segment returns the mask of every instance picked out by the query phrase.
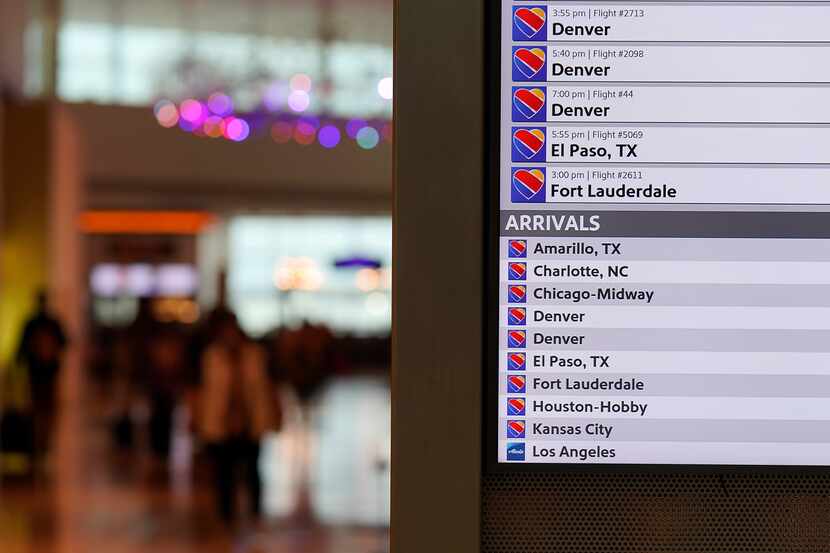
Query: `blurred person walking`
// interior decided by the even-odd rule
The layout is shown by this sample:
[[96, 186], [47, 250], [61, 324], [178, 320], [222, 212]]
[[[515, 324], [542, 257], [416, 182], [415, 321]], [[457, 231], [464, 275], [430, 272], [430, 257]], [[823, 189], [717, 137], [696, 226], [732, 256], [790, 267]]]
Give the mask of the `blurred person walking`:
[[34, 451], [37, 462], [43, 460], [49, 452], [58, 408], [58, 381], [63, 355], [68, 341], [62, 324], [49, 310], [46, 291], [39, 291], [36, 297], [36, 310], [24, 325], [17, 353], [17, 362], [25, 368], [28, 379], [34, 437]]
[[202, 438], [214, 466], [218, 511], [225, 522], [231, 523], [235, 521], [238, 469], [243, 469], [251, 513], [258, 522], [261, 515], [262, 483], [259, 471], [260, 441], [266, 433], [278, 430], [281, 418], [281, 411], [277, 392], [270, 380], [267, 372], [265, 352], [245, 335], [233, 314], [229, 311], [216, 315], [213, 337], [202, 355], [200, 381], [195, 418]]
[[113, 348], [113, 370], [111, 395], [112, 427], [112, 434], [116, 447], [125, 450], [132, 449], [135, 444], [134, 412], [146, 384], [151, 377], [147, 375], [152, 365], [151, 349], [151, 341], [160, 334], [161, 325], [155, 318], [152, 308], [152, 297], [141, 297], [138, 301], [136, 316], [130, 324], [119, 332]]
[[146, 344], [148, 362], [141, 377], [149, 406], [149, 440], [151, 451], [158, 461], [166, 463], [169, 459], [174, 422], [173, 418], [175, 410], [183, 393], [186, 370], [186, 341], [180, 329], [174, 325], [159, 325], [157, 332], [150, 337]]

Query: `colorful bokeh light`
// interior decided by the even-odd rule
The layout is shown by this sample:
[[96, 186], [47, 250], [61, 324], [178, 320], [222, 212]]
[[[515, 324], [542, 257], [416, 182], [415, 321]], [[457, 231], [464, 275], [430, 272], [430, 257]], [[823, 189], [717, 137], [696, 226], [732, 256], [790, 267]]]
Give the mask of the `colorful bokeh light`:
[[316, 129], [309, 122], [299, 121], [296, 126], [294, 132], [294, 139], [298, 144], [305, 145], [309, 145], [314, 142], [316, 134]]
[[217, 91], [208, 98], [207, 106], [212, 113], [218, 116], [223, 117], [230, 115], [233, 111], [233, 103], [231, 98], [226, 94]]
[[207, 118], [203, 126], [203, 131], [208, 137], [217, 138], [224, 136], [225, 132], [225, 122], [223, 118], [216, 115], [214, 115]]
[[393, 81], [392, 77], [387, 77], [382, 79], [378, 82], [377, 89], [378, 93], [380, 97], [386, 100], [392, 100], [393, 96]]
[[[238, 97], [233, 98], [226, 92], [216, 91], [205, 100], [190, 97], [177, 104], [167, 99], [160, 99], [153, 107], [155, 117], [160, 126], [167, 128], [177, 127], [197, 137], [225, 138], [231, 141], [240, 142], [249, 138], [256, 128], [268, 132], [275, 143], [286, 144], [292, 140], [301, 145], [310, 145], [316, 142], [325, 149], [336, 148], [345, 137], [355, 140], [360, 148], [368, 150], [376, 148], [381, 141], [393, 142], [393, 126], [390, 121], [382, 119], [321, 120], [311, 109], [312, 99], [310, 95], [312, 84], [310, 77], [304, 74], [296, 74], [288, 83], [275, 81], [260, 89], [263, 94], [257, 98], [257, 109], [240, 107], [249, 104]], [[378, 94], [391, 100], [392, 88], [392, 77], [387, 77], [378, 81]], [[242, 109], [245, 114], [243, 118], [234, 114], [235, 109]]]
[[192, 133], [199, 127], [198, 123], [191, 122], [182, 117], [178, 121], [179, 128], [185, 132]]
[[169, 128], [175, 127], [179, 121], [179, 112], [176, 106], [171, 102], [166, 100], [162, 100], [155, 105], [154, 110], [157, 121], [162, 127]]
[[154, 114], [155, 115], [157, 116], [161, 108], [162, 108], [169, 105], [173, 105], [174, 104], [170, 101], [166, 99], [161, 99], [155, 103], [153, 108]]
[[234, 117], [225, 118], [225, 130], [224, 134], [226, 139], [236, 142], [244, 141], [250, 134], [250, 128], [248, 123], [242, 119]]
[[330, 149], [335, 147], [340, 143], [341, 137], [340, 129], [333, 125], [326, 125], [321, 128], [318, 134], [318, 142], [325, 148]]
[[278, 121], [271, 126], [271, 133], [272, 139], [279, 144], [285, 144], [291, 141], [295, 127], [290, 123], [285, 121]]
[[202, 103], [193, 99], [187, 99], [182, 102], [180, 106], [180, 115], [182, 119], [190, 123], [197, 124], [201, 123], [205, 115], [204, 107]]
[[310, 105], [310, 97], [307, 92], [299, 90], [293, 90], [288, 97], [288, 105], [291, 110], [295, 112], [301, 113], [307, 110]]
[[379, 144], [380, 136], [377, 130], [370, 126], [366, 126], [359, 130], [356, 137], [357, 142], [360, 147], [367, 150], [373, 149]]
[[273, 112], [283, 109], [287, 99], [288, 93], [287, 87], [284, 83], [276, 82], [269, 85], [264, 92], [262, 102], [266, 109]]
[[289, 82], [289, 85], [292, 91], [299, 91], [307, 93], [311, 92], [312, 84], [311, 78], [305, 74], [297, 74], [292, 76]]
[[346, 124], [346, 132], [348, 137], [352, 139], [356, 139], [359, 131], [363, 128], [367, 126], [368, 123], [364, 120], [360, 119], [351, 119]]
[[318, 117], [310, 116], [304, 116], [299, 119], [297, 123], [305, 123], [313, 127], [315, 131], [320, 129], [321, 123], [320, 119]]

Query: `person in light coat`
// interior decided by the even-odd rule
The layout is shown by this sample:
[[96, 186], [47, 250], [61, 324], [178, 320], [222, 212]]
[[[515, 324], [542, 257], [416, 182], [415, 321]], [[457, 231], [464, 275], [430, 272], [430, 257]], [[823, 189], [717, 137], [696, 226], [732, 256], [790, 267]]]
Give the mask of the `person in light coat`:
[[223, 519], [229, 523], [234, 520], [238, 469], [243, 468], [252, 515], [258, 519], [261, 513], [261, 478], [258, 470], [261, 440], [266, 433], [278, 430], [280, 414], [277, 392], [267, 373], [265, 353], [258, 345], [248, 339], [240, 328], [234, 315], [229, 312], [216, 321], [214, 337], [203, 353], [201, 361], [201, 379], [196, 418], [198, 430], [214, 463], [218, 510]]

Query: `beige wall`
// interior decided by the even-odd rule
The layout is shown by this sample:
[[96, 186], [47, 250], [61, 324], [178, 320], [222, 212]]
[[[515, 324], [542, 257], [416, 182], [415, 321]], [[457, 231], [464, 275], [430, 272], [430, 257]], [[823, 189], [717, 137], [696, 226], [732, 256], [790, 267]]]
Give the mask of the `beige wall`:
[[62, 390], [66, 397], [75, 398], [79, 392], [81, 351], [79, 346], [83, 343], [85, 327], [84, 320], [87, 292], [84, 265], [82, 236], [77, 230], [77, 219], [80, 212], [84, 194], [84, 143], [72, 114], [59, 104], [54, 104], [51, 111], [51, 136], [48, 210], [50, 214], [47, 222], [49, 235], [49, 286], [51, 303], [65, 325], [72, 344], [65, 365]]

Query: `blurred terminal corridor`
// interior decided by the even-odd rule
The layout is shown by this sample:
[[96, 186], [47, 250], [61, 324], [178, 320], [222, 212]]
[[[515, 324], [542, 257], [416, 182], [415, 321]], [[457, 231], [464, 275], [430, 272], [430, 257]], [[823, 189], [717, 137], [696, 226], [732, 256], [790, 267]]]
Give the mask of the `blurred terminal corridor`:
[[389, 511], [392, 140], [392, 0], [0, 0], [0, 551], [33, 553], [241, 551], [379, 553], [387, 550]]

